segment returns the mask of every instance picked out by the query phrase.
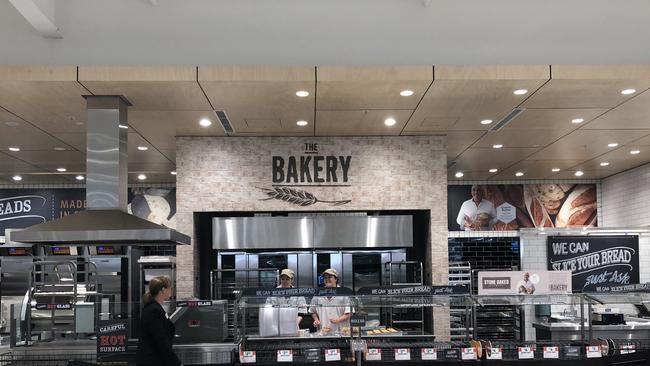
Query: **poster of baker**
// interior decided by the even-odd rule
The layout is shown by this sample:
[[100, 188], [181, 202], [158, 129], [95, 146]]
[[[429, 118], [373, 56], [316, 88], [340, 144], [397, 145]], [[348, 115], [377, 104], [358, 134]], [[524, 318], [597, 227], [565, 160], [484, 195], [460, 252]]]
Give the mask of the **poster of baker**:
[[571, 293], [572, 289], [571, 282], [571, 271], [551, 271], [537, 270], [535, 271], [480, 271], [478, 274], [479, 285], [478, 290], [478, 295], [533, 295], [564, 294]]
[[592, 227], [597, 226], [597, 192], [595, 184], [511, 184], [507, 185], [448, 185], [448, 231], [518, 230], [519, 228], [562, 227]]
[[547, 247], [548, 269], [558, 271], [572, 271], [573, 290], [586, 292], [603, 291], [598, 287], [615, 287], [639, 283], [639, 251], [638, 236], [548, 236], [547, 241]]

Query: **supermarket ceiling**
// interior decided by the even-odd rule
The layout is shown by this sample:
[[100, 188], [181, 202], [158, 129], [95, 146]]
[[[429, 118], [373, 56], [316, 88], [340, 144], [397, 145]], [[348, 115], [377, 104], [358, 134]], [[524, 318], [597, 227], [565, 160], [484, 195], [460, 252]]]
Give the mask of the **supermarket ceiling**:
[[[12, 175], [21, 174], [25, 184], [75, 182], [75, 176], [85, 171], [85, 103], [82, 95], [121, 94], [134, 103], [129, 112], [129, 169], [131, 181], [144, 172], [148, 182], [174, 182], [176, 136], [273, 136], [448, 135], [449, 179], [459, 170], [469, 180], [556, 179], [575, 179], [578, 169], [585, 174], [578, 178], [598, 179], [647, 163], [650, 157], [650, 65], [578, 66], [574, 65], [490, 66], [406, 66], [327, 67], [182, 66], [166, 67], [70, 66], [0, 66], [0, 183], [12, 183]], [[215, 111], [224, 111], [234, 132], [224, 130]], [[500, 122], [517, 108], [522, 111], [502, 127]], [[208, 128], [200, 125], [202, 118], [214, 122]], [[516, 178], [516, 172], [523, 172], [524, 176]], [[57, 172], [63, 166], [67, 172]]]

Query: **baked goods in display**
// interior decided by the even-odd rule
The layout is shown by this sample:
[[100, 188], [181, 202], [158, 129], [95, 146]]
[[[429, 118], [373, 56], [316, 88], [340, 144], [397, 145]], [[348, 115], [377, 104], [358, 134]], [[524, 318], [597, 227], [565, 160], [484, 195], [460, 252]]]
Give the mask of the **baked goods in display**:
[[561, 208], [556, 218], [556, 227], [590, 226], [596, 222], [597, 213], [596, 190], [595, 185], [577, 185], [567, 198]]

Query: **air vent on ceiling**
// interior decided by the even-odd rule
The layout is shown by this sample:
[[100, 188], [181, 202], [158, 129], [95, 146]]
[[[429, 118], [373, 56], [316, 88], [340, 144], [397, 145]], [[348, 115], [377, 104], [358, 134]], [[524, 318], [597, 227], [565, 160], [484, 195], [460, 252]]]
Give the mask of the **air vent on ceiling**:
[[515, 108], [502, 119], [491, 128], [490, 127], [489, 131], [498, 131], [503, 128], [511, 122], [522, 113], [527, 109], [518, 107], [516, 108]]
[[219, 120], [219, 121], [226, 133], [233, 133], [234, 131], [230, 122], [224, 110], [215, 110], [215, 113]]

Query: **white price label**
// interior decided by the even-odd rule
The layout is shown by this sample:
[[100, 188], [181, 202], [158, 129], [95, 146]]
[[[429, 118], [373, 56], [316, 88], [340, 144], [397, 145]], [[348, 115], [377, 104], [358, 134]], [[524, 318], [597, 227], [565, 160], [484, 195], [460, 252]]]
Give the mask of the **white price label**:
[[369, 361], [381, 361], [381, 349], [377, 348], [368, 348], [368, 350], [366, 356], [366, 360]]
[[461, 348], [461, 359], [464, 360], [476, 360], [477, 358], [477, 351], [475, 347], [470, 347], [466, 348]]
[[411, 359], [410, 350], [409, 348], [398, 348], [394, 350], [395, 352], [395, 360], [404, 361], [408, 361]]
[[602, 356], [601, 350], [600, 346], [596, 345], [598, 346], [586, 346], [586, 354], [587, 358], [601, 358]]
[[277, 353], [277, 362], [293, 362], [293, 354], [292, 350], [278, 350]]
[[326, 349], [325, 352], [325, 361], [340, 361], [341, 359], [340, 349]]
[[558, 359], [559, 357], [559, 347], [555, 346], [549, 346], [543, 348], [543, 358], [548, 359]]
[[534, 359], [534, 352], [532, 348], [533, 347], [518, 347], [518, 358], [521, 359]]
[[421, 360], [437, 360], [437, 352], [436, 348], [422, 348], [421, 351]]
[[497, 360], [501, 360], [503, 359], [502, 348], [500, 347], [496, 348], [490, 348], [490, 351], [487, 357], [487, 359]]
[[620, 354], [626, 354], [635, 353], [636, 349], [636, 346], [632, 344], [628, 344], [630, 345], [621, 345], [620, 348]]
[[256, 363], [256, 352], [254, 351], [244, 351], [240, 352], [240, 363]]

